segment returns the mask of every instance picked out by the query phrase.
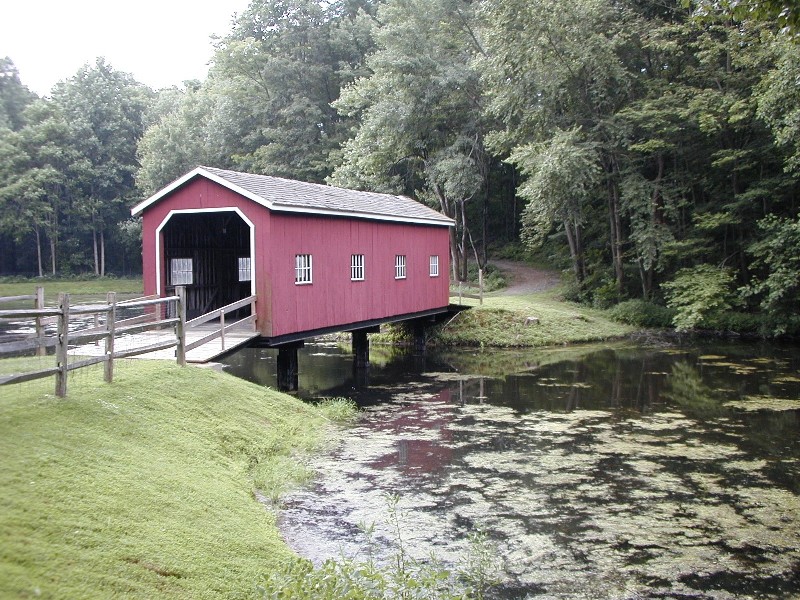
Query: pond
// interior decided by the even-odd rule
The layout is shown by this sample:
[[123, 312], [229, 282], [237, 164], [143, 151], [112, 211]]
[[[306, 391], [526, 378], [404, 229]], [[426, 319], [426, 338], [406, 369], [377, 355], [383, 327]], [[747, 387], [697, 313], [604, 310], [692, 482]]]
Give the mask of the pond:
[[[367, 547], [381, 556], [399, 542], [388, 519], [388, 496], [397, 495], [403, 548], [421, 559], [431, 554], [454, 566], [470, 554], [469, 534], [484, 531], [502, 571], [502, 584], [492, 593], [501, 598], [800, 598], [800, 348], [765, 344], [620, 344], [522, 352], [463, 351], [417, 358], [372, 347], [370, 376], [353, 377], [349, 353], [335, 344], [308, 345], [300, 359], [300, 385], [306, 396], [348, 395], [365, 408], [358, 423], [344, 432], [340, 445], [311, 465], [320, 474], [313, 484], [287, 497], [281, 519], [284, 534], [294, 550], [316, 562], [345, 555], [365, 558]], [[265, 350], [251, 350], [229, 357], [227, 370], [274, 387], [274, 358]], [[374, 524], [370, 545], [363, 530]]]

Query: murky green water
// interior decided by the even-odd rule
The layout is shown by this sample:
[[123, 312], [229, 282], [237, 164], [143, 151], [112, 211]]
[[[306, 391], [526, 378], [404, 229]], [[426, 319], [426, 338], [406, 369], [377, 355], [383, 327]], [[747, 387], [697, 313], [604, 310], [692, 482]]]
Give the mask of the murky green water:
[[[757, 344], [649, 347], [627, 344], [529, 352], [464, 352], [420, 358], [385, 355], [373, 348], [369, 382], [353, 380], [348, 354], [334, 345], [308, 346], [300, 360], [300, 385], [308, 395], [351, 395], [366, 407], [359, 424], [345, 432], [341, 445], [312, 465], [321, 473], [315, 484], [288, 497], [281, 522], [287, 539], [299, 553], [315, 560], [365, 552], [365, 538], [358, 525], [375, 523], [377, 541], [388, 546], [395, 541], [386, 522], [387, 494], [400, 494], [405, 548], [421, 558], [432, 553], [455, 564], [468, 552], [467, 535], [478, 527], [486, 531], [503, 566], [503, 583], [495, 592], [505, 598], [800, 598], [800, 348]], [[229, 358], [229, 370], [274, 386], [274, 359], [261, 350]]]

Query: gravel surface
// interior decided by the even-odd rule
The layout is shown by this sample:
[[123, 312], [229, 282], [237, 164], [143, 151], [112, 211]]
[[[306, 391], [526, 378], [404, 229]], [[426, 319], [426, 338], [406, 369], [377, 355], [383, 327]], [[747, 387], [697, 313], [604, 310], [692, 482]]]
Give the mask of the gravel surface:
[[503, 260], [494, 260], [490, 263], [502, 271], [508, 282], [508, 287], [501, 293], [505, 295], [522, 295], [547, 290], [555, 287], [561, 283], [559, 271], [548, 270], [532, 267], [522, 262]]

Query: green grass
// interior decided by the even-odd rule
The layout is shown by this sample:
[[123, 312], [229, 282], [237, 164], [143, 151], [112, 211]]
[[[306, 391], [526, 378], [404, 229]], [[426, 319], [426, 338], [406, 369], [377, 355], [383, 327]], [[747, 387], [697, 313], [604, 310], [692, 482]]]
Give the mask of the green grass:
[[[37, 371], [56, 366], [56, 361], [53, 355], [39, 357], [16, 357], [0, 359], [0, 375], [5, 375], [32, 372]], [[0, 398], [3, 395], [4, 391], [0, 387]]]
[[[9, 296], [30, 295], [35, 294], [36, 286], [43, 286], [45, 293], [45, 301], [47, 306], [55, 305], [59, 292], [69, 293], [76, 298], [70, 302], [86, 301], [100, 298], [104, 299], [107, 292], [113, 291], [126, 297], [141, 295], [143, 291], [142, 278], [88, 278], [84, 280], [74, 279], [33, 279], [26, 281], [0, 282], [0, 297]], [[12, 304], [0, 303], [0, 310], [14, 308], [33, 307], [33, 301]]]
[[473, 308], [458, 315], [435, 331], [432, 342], [441, 346], [515, 347], [535, 347], [579, 342], [600, 341], [622, 337], [634, 331], [633, 327], [610, 320], [604, 312], [560, 300], [553, 290], [525, 295], [495, 295], [485, 296], [483, 305], [478, 305], [478, 300], [466, 300]]
[[293, 557], [277, 532], [274, 514], [256, 499], [256, 488], [272, 498], [294, 477], [305, 473], [301, 458], [321, 445], [332, 419], [354, 414], [335, 402], [316, 407], [214, 370], [191, 367], [182, 368], [159, 361], [132, 360], [120, 362], [112, 385], [102, 383], [102, 368], [81, 369], [70, 378], [67, 400], [53, 397], [53, 378], [0, 388], [0, 598], [155, 598], [236, 598], [252, 596], [261, 577]]

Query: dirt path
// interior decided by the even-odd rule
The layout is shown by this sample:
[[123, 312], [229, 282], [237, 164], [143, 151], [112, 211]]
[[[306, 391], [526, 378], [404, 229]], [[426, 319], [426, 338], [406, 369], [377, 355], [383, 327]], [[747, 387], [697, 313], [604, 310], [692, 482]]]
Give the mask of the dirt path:
[[508, 282], [508, 287], [500, 293], [507, 295], [521, 295], [550, 289], [560, 284], [560, 274], [556, 271], [548, 270], [532, 267], [522, 262], [503, 260], [493, 260], [489, 261], [504, 273]]

